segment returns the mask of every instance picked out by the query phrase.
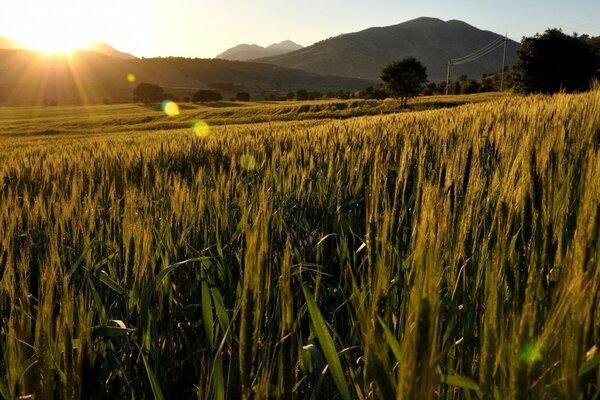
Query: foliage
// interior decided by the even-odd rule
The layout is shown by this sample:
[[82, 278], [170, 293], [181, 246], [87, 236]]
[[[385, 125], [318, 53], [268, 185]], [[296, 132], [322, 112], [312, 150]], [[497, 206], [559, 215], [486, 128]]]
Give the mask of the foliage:
[[555, 93], [563, 90], [567, 92], [584, 91], [589, 89], [591, 80], [600, 66], [592, 51], [591, 47], [585, 38], [574, 34], [570, 36], [557, 29], [548, 29], [543, 34], [523, 39], [520, 48], [517, 53], [518, 57], [517, 62], [513, 70], [512, 79], [516, 90], [525, 93]]
[[212, 102], [221, 101], [223, 97], [220, 93], [212, 90], [200, 89], [193, 94], [192, 99], [193, 102], [196, 103]]
[[402, 99], [405, 105], [408, 99], [417, 95], [421, 92], [427, 80], [427, 76], [426, 67], [414, 57], [407, 57], [402, 60], [388, 64], [381, 72], [380, 76], [390, 93], [396, 97]]
[[310, 99], [309, 98], [309, 94], [307, 90], [301, 89], [296, 92], [296, 100], [302, 101]]
[[[146, 107], [125, 106], [14, 108], [0, 116], [0, 396], [47, 398], [354, 398], [358, 399], [423, 398], [592, 398], [598, 391], [600, 315], [596, 293], [600, 292], [600, 91], [576, 95], [536, 96], [528, 98], [473, 95], [496, 100], [454, 108], [336, 120], [332, 118], [300, 120], [306, 105], [316, 118], [325, 107], [357, 103], [363, 110], [390, 102], [356, 100], [225, 108], [190, 105], [166, 128], [167, 117]], [[294, 109], [296, 120], [248, 124], [250, 114], [282, 115]], [[200, 134], [189, 127], [202, 114], [216, 121]]]
[[236, 100], [239, 101], [247, 102], [250, 101], [251, 95], [250, 97], [250, 93], [244, 92], [238, 92], [236, 96]]
[[135, 102], [152, 103], [159, 102], [163, 100], [163, 95], [164, 91], [163, 88], [157, 85], [149, 83], [139, 83], [133, 91], [134, 100]]

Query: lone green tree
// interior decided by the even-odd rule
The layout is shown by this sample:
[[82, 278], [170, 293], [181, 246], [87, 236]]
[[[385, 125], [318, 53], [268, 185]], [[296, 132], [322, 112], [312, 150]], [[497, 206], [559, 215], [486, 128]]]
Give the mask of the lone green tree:
[[401, 99], [402, 106], [405, 106], [409, 98], [418, 95], [427, 81], [427, 71], [425, 66], [414, 57], [407, 57], [399, 61], [388, 64], [381, 72], [380, 77], [384, 82], [385, 86], [392, 95]]
[[164, 92], [163, 88], [154, 84], [148, 83], [141, 83], [133, 90], [134, 102], [153, 103], [162, 101]]
[[596, 73], [598, 66], [598, 62], [585, 36], [579, 36], [575, 34], [571, 36], [564, 34], [560, 29], [548, 29], [543, 34], [528, 38], [523, 38], [520, 48], [517, 53], [517, 63], [513, 69], [512, 76], [513, 87], [518, 91], [524, 93], [555, 93], [563, 90], [567, 92], [583, 91], [589, 89], [590, 82]]

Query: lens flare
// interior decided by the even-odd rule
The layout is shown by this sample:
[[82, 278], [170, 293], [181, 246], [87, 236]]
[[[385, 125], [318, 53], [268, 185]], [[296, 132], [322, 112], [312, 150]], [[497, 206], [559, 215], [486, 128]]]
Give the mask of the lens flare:
[[205, 122], [200, 120], [192, 122], [192, 128], [196, 136], [201, 137], [206, 137], [210, 135], [210, 129], [209, 125]]
[[180, 114], [180, 110], [178, 104], [170, 100], [166, 100], [162, 102], [161, 108], [168, 116], [173, 117], [177, 116]]
[[531, 363], [542, 360], [543, 356], [541, 352], [541, 347], [540, 343], [534, 340], [531, 340], [523, 345], [518, 354], [519, 358], [524, 362]]
[[241, 156], [240, 161], [241, 166], [247, 170], [254, 170], [256, 167], [256, 162], [255, 158], [251, 155], [247, 154], [245, 154]]
[[136, 81], [136, 77], [133, 73], [129, 73], [127, 76], [127, 81], [131, 83], [134, 83]]

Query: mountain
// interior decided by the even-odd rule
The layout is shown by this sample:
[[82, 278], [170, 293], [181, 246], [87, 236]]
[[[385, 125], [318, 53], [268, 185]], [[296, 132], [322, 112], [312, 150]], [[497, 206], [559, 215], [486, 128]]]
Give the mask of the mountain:
[[279, 50], [288, 51], [293, 51], [298, 50], [304, 48], [304, 46], [298, 44], [290, 40], [286, 40], [279, 43], [272, 44], [268, 46], [267, 45], [267, 49]]
[[[381, 69], [389, 63], [407, 56], [413, 56], [420, 60], [427, 68], [429, 79], [433, 81], [444, 81], [446, 77], [448, 60], [464, 56], [477, 51], [501, 36], [493, 32], [481, 30], [464, 22], [456, 20], [444, 21], [434, 18], [423, 17], [392, 26], [371, 28], [358, 32], [346, 34], [324, 40], [302, 49], [286, 54], [262, 58], [257, 61], [275, 64], [284, 67], [295, 68], [321, 74], [368, 79], [378, 79]], [[453, 67], [453, 76], [467, 75], [473, 78], [480, 78], [483, 73], [500, 71], [502, 64], [502, 48], [470, 63]], [[515, 53], [519, 45], [516, 41], [507, 40], [506, 64], [510, 66], [517, 62]]]
[[270, 56], [274, 56], [283, 54], [304, 48], [303, 47], [289, 40], [278, 43], [272, 44], [266, 47], [264, 47], [254, 44], [243, 44], [235, 46], [216, 56], [216, 58], [237, 61], [247, 61]]
[[[255, 98], [263, 92], [282, 94], [299, 89], [324, 91], [357, 90], [373, 85], [373, 81], [319, 75], [304, 71], [285, 68], [270, 64], [212, 59], [195, 59], [175, 57], [135, 59], [123, 59], [104, 55], [94, 51], [77, 51], [70, 56], [60, 55], [46, 55], [24, 50], [0, 50], [0, 103], [17, 105], [36, 104], [79, 104], [109, 102], [131, 102], [133, 88], [139, 83], [148, 82], [162, 86], [166, 92], [182, 98], [190, 95], [200, 88], [209, 88], [219, 91], [226, 98], [234, 97], [239, 92], [250, 92]], [[127, 78], [132, 73], [136, 78], [135, 83], [130, 83]]]
[[91, 50], [106, 55], [126, 60], [131, 59], [136, 59], [136, 57], [130, 54], [119, 51], [102, 41], [98, 40], [90, 44], [87, 50]]
[[21, 49], [24, 47], [21, 43], [16, 40], [10, 38], [4, 37], [0, 37], [0, 49]]

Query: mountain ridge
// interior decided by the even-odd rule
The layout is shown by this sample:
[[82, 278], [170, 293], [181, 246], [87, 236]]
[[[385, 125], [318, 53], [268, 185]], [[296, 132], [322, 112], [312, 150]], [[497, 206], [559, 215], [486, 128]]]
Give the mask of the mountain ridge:
[[[281, 55], [262, 58], [256, 61], [270, 63], [289, 68], [296, 68], [320, 74], [368, 79], [378, 79], [381, 69], [389, 63], [407, 56], [414, 56], [427, 66], [429, 79], [433, 81], [443, 81], [446, 77], [446, 68], [448, 60], [469, 54], [480, 49], [501, 36], [493, 32], [479, 29], [463, 21], [457, 20], [444, 21], [438, 18], [422, 17], [393, 25], [381, 27], [372, 27], [323, 40], [302, 49]], [[455, 68], [456, 75], [468, 75], [478, 79], [484, 73], [500, 71], [502, 63], [502, 51], [500, 50], [472, 63]], [[506, 65], [513, 65], [516, 61], [516, 50], [520, 44], [509, 39], [507, 43]]]
[[275, 56], [302, 49], [304, 47], [290, 40], [285, 40], [281, 42], [272, 44], [265, 47], [255, 44], [240, 44], [226, 50], [214, 57], [218, 59], [224, 59], [234, 61], [247, 61], [270, 56]]
[[[51, 103], [66, 104], [79, 104], [109, 102], [131, 102], [133, 89], [138, 83], [147, 82], [162, 86], [168, 92], [183, 98], [202, 88], [218, 90], [225, 98], [234, 97], [239, 92], [248, 92], [258, 97], [264, 92], [283, 94], [300, 89], [326, 91], [348, 90], [353, 91], [362, 89], [377, 82], [339, 77], [323, 76], [304, 71], [280, 67], [270, 64], [212, 59], [194, 59], [179, 57], [170, 57], [135, 59], [121, 59], [90, 51], [78, 51], [69, 56], [61, 55], [40, 56], [37, 52], [23, 50], [0, 50], [0, 104], [26, 105]], [[129, 82], [127, 77], [135, 77], [134, 82]]]

